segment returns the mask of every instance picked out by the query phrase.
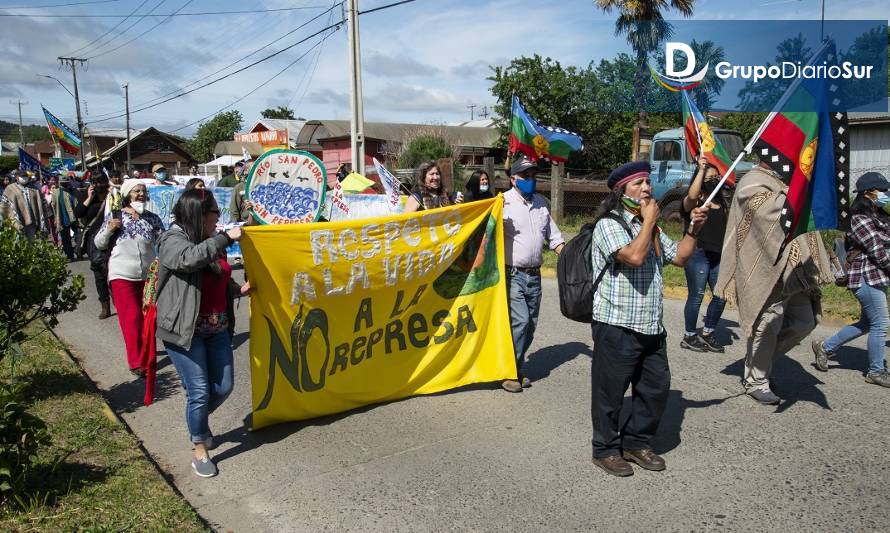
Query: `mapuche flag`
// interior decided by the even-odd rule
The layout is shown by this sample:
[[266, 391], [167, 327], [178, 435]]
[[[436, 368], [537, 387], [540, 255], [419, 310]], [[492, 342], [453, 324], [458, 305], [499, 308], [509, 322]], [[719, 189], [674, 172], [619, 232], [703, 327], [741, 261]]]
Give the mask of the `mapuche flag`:
[[[754, 145], [754, 151], [788, 186], [787, 200], [780, 222], [789, 240], [800, 234], [816, 230], [849, 228], [849, 136], [846, 113], [839, 111], [840, 97], [838, 85], [830, 79], [803, 79], [789, 87], [774, 115]], [[819, 65], [837, 63], [834, 43], [827, 43], [809, 63]]]
[[554, 162], [563, 162], [567, 160], [570, 153], [583, 148], [583, 141], [580, 135], [558, 127], [549, 126], [545, 127], [540, 126], [537, 121], [525, 112], [517, 96], [514, 95], [512, 101], [512, 111], [511, 130], [509, 136], [509, 153], [523, 152], [532, 160], [544, 159]]
[[72, 154], [77, 154], [81, 146], [81, 140], [76, 133], [59, 119], [49, 112], [46, 108], [42, 107], [50, 133], [65, 152]]
[[[691, 99], [687, 91], [682, 91], [682, 112], [687, 152], [693, 154], [704, 154], [710, 164], [714, 166], [722, 176], [732, 164], [732, 160], [717, 136], [710, 127], [706, 119]], [[734, 170], [727, 178], [725, 184], [730, 187], [734, 186], [736, 179]]]

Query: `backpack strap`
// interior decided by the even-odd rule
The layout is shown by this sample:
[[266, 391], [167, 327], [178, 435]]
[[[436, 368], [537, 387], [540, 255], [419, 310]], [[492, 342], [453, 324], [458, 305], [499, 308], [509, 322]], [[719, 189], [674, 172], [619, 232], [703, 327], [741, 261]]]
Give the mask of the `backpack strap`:
[[[633, 240], [633, 234], [630, 227], [622, 216], [612, 211], [610, 211], [597, 221], [597, 223], [603, 219], [608, 218], [617, 222], [627, 233], [631, 240]], [[595, 294], [602, 279], [607, 271], [609, 270], [611, 261], [606, 260], [606, 263], [598, 275], [592, 286], [592, 294]], [[595, 227], [595, 223], [594, 228], [590, 228], [592, 232]]]

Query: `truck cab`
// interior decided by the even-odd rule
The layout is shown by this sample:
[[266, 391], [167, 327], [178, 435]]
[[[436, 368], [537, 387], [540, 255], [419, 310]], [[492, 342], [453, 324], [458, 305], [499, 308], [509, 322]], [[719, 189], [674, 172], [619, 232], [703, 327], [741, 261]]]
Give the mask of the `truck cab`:
[[[654, 197], [659, 203], [662, 215], [665, 220], [680, 220], [682, 200], [696, 169], [693, 153], [688, 152], [683, 128], [675, 128], [658, 132], [653, 138], [649, 153], [650, 163], [650, 177]], [[714, 128], [715, 133], [733, 161], [744, 148], [744, 141], [738, 132], [726, 129]], [[741, 161], [736, 168], [737, 179], [754, 166], [751, 162]]]

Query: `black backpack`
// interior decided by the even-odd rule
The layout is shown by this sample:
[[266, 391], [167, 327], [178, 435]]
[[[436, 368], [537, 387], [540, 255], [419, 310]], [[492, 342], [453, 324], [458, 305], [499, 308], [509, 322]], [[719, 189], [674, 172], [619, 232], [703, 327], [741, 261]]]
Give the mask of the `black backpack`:
[[[588, 223], [583, 226], [578, 234], [567, 243], [558, 257], [557, 270], [557, 276], [559, 288], [560, 310], [565, 317], [578, 322], [592, 323], [592, 305], [593, 295], [609, 266], [609, 261], [599, 273], [594, 282], [591, 261], [592, 234], [596, 224]], [[613, 212], [608, 212], [600, 220], [607, 218], [617, 221], [624, 229], [632, 240], [632, 231], [624, 219], [619, 215]]]

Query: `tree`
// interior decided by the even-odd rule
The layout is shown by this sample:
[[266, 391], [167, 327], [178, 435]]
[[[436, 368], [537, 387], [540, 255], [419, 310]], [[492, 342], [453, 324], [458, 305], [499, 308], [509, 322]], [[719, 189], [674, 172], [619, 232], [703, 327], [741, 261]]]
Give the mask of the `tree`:
[[638, 117], [638, 126], [641, 132], [645, 132], [648, 127], [648, 115], [646, 109], [646, 89], [649, 79], [647, 62], [648, 56], [666, 38], [671, 35], [671, 25], [664, 20], [662, 10], [673, 8], [686, 18], [692, 15], [694, 0], [593, 0], [599, 8], [608, 13], [615, 9], [619, 12], [615, 28], [615, 35], [625, 35], [635, 54], [636, 70], [634, 86]]
[[414, 168], [424, 161], [435, 160], [452, 157], [453, 152], [453, 148], [449, 142], [441, 136], [433, 134], [419, 134], [406, 142], [398, 158], [398, 168]]
[[[780, 99], [790, 84], [788, 80], [780, 78], [765, 78], [756, 82], [750, 81], [746, 82], [744, 87], [739, 91], [740, 104], [739, 108], [744, 111], [770, 111]], [[808, 60], [814, 51], [807, 46], [806, 40], [800, 32], [796, 37], [785, 39], [777, 47], [776, 64], [780, 65], [786, 61], [794, 63]], [[767, 63], [766, 68], [772, 65]]]
[[206, 162], [212, 158], [215, 146], [218, 142], [232, 140], [235, 133], [242, 128], [243, 118], [240, 111], [235, 110], [217, 114], [210, 120], [201, 124], [198, 128], [194, 137], [187, 142], [187, 147], [190, 153], [199, 161]]
[[4, 220], [0, 230], [0, 361], [11, 353], [21, 353], [20, 345], [26, 339], [25, 328], [35, 321], [42, 320], [51, 328], [58, 324], [57, 315], [74, 310], [79, 302], [85, 298], [83, 293], [84, 281], [82, 274], [70, 277], [65, 256], [51, 243], [44, 239], [28, 240], [20, 235], [9, 220]]
[[768, 112], [731, 112], [716, 120], [714, 125], [721, 128], [731, 129], [739, 132], [743, 138], [743, 142], [747, 143], [753, 136], [756, 131], [766, 118]]
[[262, 117], [268, 119], [286, 119], [293, 120], [295, 119], [295, 115], [293, 110], [287, 107], [283, 106], [279, 106], [275, 108], [268, 108], [262, 111], [261, 114]]
[[[506, 149], [508, 137], [512, 95], [518, 95], [527, 112], [545, 126], [557, 126], [579, 133], [585, 141], [583, 150], [571, 154], [567, 167], [602, 170], [613, 168], [627, 161], [630, 155], [634, 121], [636, 65], [632, 57], [626, 54], [620, 54], [613, 59], [589, 64], [587, 68], [563, 67], [556, 61], [538, 56], [514, 58], [507, 67], [492, 67], [491, 91], [498, 101], [495, 107], [497, 124], [501, 134], [497, 145]], [[645, 89], [652, 106], [673, 111], [649, 114], [653, 127], [676, 127], [680, 123], [679, 100], [675, 94], [661, 88], [649, 77]]]

